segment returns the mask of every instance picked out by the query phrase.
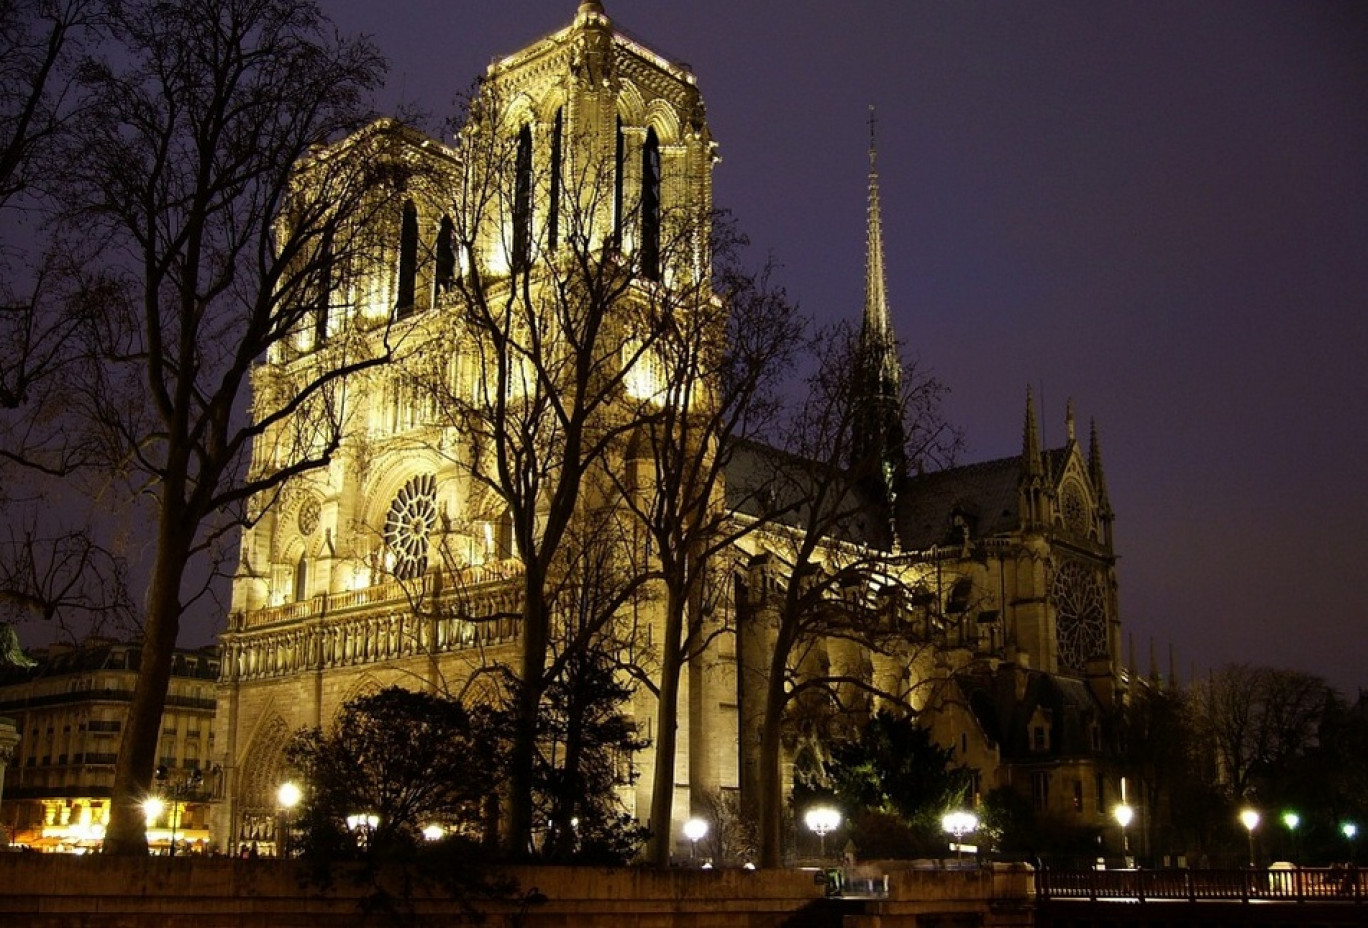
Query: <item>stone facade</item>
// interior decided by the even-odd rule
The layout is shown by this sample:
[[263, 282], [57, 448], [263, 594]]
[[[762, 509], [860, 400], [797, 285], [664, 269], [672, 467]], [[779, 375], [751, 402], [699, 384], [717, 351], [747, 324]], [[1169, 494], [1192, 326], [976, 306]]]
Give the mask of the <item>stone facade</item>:
[[[444, 399], [486, 392], [497, 360], [472, 349], [449, 294], [455, 275], [479, 274], [499, 296], [532, 260], [563, 261], [567, 252], [608, 255], [633, 265], [637, 279], [623, 303], [629, 317], [679, 293], [711, 301], [707, 248], [715, 149], [694, 75], [617, 31], [599, 3], [585, 2], [567, 27], [490, 66], [462, 137], [450, 147], [382, 123], [367, 132], [399, 136], [396, 158], [415, 171], [404, 201], [376, 231], [384, 246], [335, 300], [325, 299], [319, 322], [257, 371], [255, 390], [277, 390], [317, 370], [325, 343], [349, 324], [384, 333], [395, 359], [348, 384], [343, 441], [328, 466], [291, 482], [244, 535], [222, 655], [215, 747], [226, 782], [216, 830], [222, 844], [273, 846], [286, 741], [299, 728], [327, 725], [347, 700], [392, 684], [493, 699], [486, 668], [519, 666], [522, 563], [514, 555], [512, 515], [486, 483], [491, 442], [452, 418]], [[1075, 780], [1095, 790], [1106, 745], [1096, 733], [1120, 694], [1120, 637], [1109, 509], [1096, 434], [1086, 452], [1075, 438], [1071, 407], [1065, 447], [1043, 451], [1029, 399], [1021, 456], [881, 483], [889, 530], [870, 537], [888, 549], [904, 599], [887, 607], [922, 619], [904, 647], [875, 655], [833, 638], [812, 661], [842, 669], [934, 718], [936, 735], [980, 774], [980, 790], [1021, 784], [1011, 765], [1028, 762], [1060, 783], [1040, 793], [1041, 810], [1073, 814]], [[681, 681], [674, 832], [711, 795], [742, 790], [756, 758], [756, 687], [766, 659], [773, 551], [786, 543], [784, 528], [749, 536], [718, 574], [734, 590], [700, 616], [709, 649], [687, 665]], [[653, 554], [614, 514], [643, 472], [628, 429], [585, 480], [583, 515], [634, 540], [614, 555], [638, 565]], [[622, 396], [589, 425], [608, 432], [664, 392], [652, 352], [639, 350], [629, 318], [612, 320], [623, 361]], [[876, 175], [871, 171], [870, 258], [866, 337], [882, 346], [878, 402], [897, 390], [888, 355], [894, 342], [884, 294]], [[625, 650], [649, 674], [663, 627], [660, 600], [648, 587], [621, 608]], [[629, 814], [646, 819], [655, 758], [649, 747], [635, 761], [640, 777], [621, 797]], [[1027, 680], [1032, 673], [1072, 681], [1052, 691], [1011, 683], [1007, 703], [976, 698], [995, 681]], [[643, 686], [627, 709], [645, 737], [654, 741], [655, 698]], [[259, 460], [286, 453], [292, 441], [269, 430], [256, 451]], [[555, 283], [551, 273], [525, 275], [533, 290]], [[824, 540], [836, 560], [848, 538]], [[1098, 824], [1095, 800], [1079, 824]], [[1017, 745], [1038, 728], [1046, 740]], [[453, 234], [472, 245], [456, 254]]]

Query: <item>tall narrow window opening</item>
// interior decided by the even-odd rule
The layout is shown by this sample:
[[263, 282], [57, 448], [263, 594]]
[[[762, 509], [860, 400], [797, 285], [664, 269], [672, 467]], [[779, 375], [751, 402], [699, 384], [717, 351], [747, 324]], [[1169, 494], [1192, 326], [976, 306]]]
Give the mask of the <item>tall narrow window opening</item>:
[[319, 248], [318, 288], [315, 301], [313, 343], [315, 348], [322, 346], [328, 335], [329, 317], [333, 286], [333, 249], [334, 229], [330, 226], [324, 231]]
[[532, 196], [533, 188], [532, 165], [532, 136], [530, 126], [524, 126], [519, 133], [515, 169], [515, 188], [513, 218], [512, 268], [515, 272], [525, 270], [529, 265], [531, 250], [532, 224]]
[[559, 246], [562, 173], [563, 141], [563, 109], [558, 109], [555, 115], [552, 138], [550, 190], [548, 224], [548, 246], [553, 253]]
[[302, 553], [295, 567], [294, 578], [294, 602], [303, 602], [308, 596], [308, 565], [306, 556]]
[[621, 118], [619, 115], [616, 125], [615, 158], [615, 180], [613, 208], [614, 206], [613, 247], [620, 247], [622, 242], [624, 197], [625, 141]]
[[396, 312], [397, 317], [409, 316], [414, 310], [417, 270], [418, 236], [418, 212], [412, 200], [408, 200], [404, 203], [401, 222]]
[[641, 230], [641, 265], [643, 277], [658, 281], [660, 274], [661, 196], [661, 162], [659, 141], [655, 131], [652, 127], [647, 133], [642, 155]]
[[439, 296], [449, 291], [455, 280], [456, 260], [453, 223], [449, 216], [442, 216], [436, 241], [434, 277], [435, 296]]

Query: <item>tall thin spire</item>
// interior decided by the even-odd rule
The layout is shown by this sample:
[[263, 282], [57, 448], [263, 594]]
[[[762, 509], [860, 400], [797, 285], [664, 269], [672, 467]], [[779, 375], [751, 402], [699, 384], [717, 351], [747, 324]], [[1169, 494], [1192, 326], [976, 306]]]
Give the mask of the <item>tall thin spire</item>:
[[1110, 500], [1105, 477], [1101, 447], [1098, 428], [1094, 418], [1090, 423], [1090, 442], [1088, 463], [1090, 475], [1100, 505], [1106, 518], [1111, 516]]
[[877, 156], [877, 121], [872, 104], [869, 110], [869, 166], [867, 224], [867, 260], [865, 298], [862, 339], [866, 347], [875, 350], [878, 354], [880, 379], [892, 384], [895, 395], [900, 381], [900, 368], [887, 297], [885, 264]]
[[1030, 476], [1040, 476], [1043, 472], [1041, 462], [1041, 444], [1032, 388], [1027, 384], [1025, 420], [1023, 431], [1023, 471]]
[[869, 123], [869, 176], [866, 285], [857, 374], [858, 381], [851, 447], [852, 465], [865, 471], [865, 482], [885, 506], [891, 529], [896, 517], [896, 499], [907, 476], [905, 433], [902, 419], [901, 366], [886, 295], [883, 238], [877, 167], [876, 122], [871, 105]]

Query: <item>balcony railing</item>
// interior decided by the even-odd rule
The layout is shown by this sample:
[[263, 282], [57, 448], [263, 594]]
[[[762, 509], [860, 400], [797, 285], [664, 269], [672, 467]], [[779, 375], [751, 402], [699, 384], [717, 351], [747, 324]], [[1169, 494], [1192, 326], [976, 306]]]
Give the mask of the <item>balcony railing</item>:
[[1083, 899], [1094, 901], [1107, 899], [1212, 901], [1339, 901], [1357, 903], [1368, 902], [1368, 879], [1353, 865], [1346, 867], [1321, 868], [1216, 870], [1097, 870], [1075, 871], [1042, 869], [1035, 875], [1039, 899]]

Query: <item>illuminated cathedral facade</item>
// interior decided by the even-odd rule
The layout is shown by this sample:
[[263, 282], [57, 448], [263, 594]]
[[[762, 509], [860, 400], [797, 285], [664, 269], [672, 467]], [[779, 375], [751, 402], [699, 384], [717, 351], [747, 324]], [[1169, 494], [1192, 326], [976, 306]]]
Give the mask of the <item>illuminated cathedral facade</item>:
[[[608, 450], [582, 473], [579, 512], [596, 538], [613, 537], [616, 564], [629, 572], [657, 556], [628, 523], [621, 494], [644, 492], [629, 423], [636, 411], [679, 399], [646, 332], [663, 312], [699, 312], [714, 302], [707, 263], [715, 149], [695, 75], [617, 31], [600, 3], [585, 0], [568, 26], [491, 65], [460, 137], [448, 145], [388, 123], [377, 124], [319, 157], [339, 157], [381, 135], [408, 179], [387, 218], [378, 220], [370, 262], [320, 299], [316, 323], [291, 337], [257, 370], [256, 391], [287, 389], [291, 378], [312, 376], [341, 331], [361, 326], [393, 353], [391, 362], [353, 377], [340, 394], [341, 441], [328, 466], [293, 479], [244, 532], [222, 655], [214, 747], [224, 778], [215, 836], [223, 846], [275, 843], [278, 787], [287, 777], [284, 748], [297, 729], [328, 725], [346, 701], [392, 684], [492, 699], [484, 671], [522, 661], [519, 533], [545, 530], [546, 512], [519, 513], [491, 484], [513, 465], [493, 460], [507, 438], [452, 409], [526, 404], [557, 379], [525, 354], [538, 324], [506, 325], [504, 350], [468, 339], [456, 308], [456, 282], [477, 278], [491, 313], [520, 295], [570, 311], [578, 297], [556, 270], [589, 253], [628, 269], [611, 327], [609, 372], [618, 392], [580, 424]], [[886, 454], [870, 492], [886, 511], [889, 530], [870, 540], [895, 554], [902, 584], [937, 621], [935, 647], [901, 663], [832, 642], [830, 654], [887, 692], [907, 692], [942, 743], [977, 773], [976, 792], [1009, 785], [1060, 822], [1096, 828], [1116, 795], [1107, 726], [1123, 689], [1111, 513], [1096, 430], [1079, 440], [1070, 405], [1063, 447], [1042, 448], [1036, 409], [1028, 395], [1019, 456], [911, 476], [896, 453]], [[756, 747], [745, 623], [762, 614], [765, 533], [755, 533], [721, 569], [738, 573], [737, 598], [708, 611], [708, 647], [681, 676], [673, 833], [686, 849], [681, 825], [708, 797], [743, 790]], [[901, 433], [878, 417], [897, 387], [895, 344], [883, 283], [883, 243], [876, 173], [871, 162], [865, 342], [879, 359], [870, 382], [870, 439], [892, 447]], [[658, 598], [638, 595], [619, 606], [639, 671], [649, 674], [663, 626]], [[625, 812], [646, 821], [656, 756], [649, 746], [632, 759], [640, 776], [620, 791]], [[625, 708], [645, 740], [654, 742], [655, 695], [639, 686]], [[256, 455], [287, 455], [291, 443], [267, 433]], [[567, 435], [532, 428], [527, 441], [564, 442]], [[937, 687], [907, 686], [917, 676], [937, 677]], [[707, 405], [713, 385], [703, 384], [692, 401]]]

